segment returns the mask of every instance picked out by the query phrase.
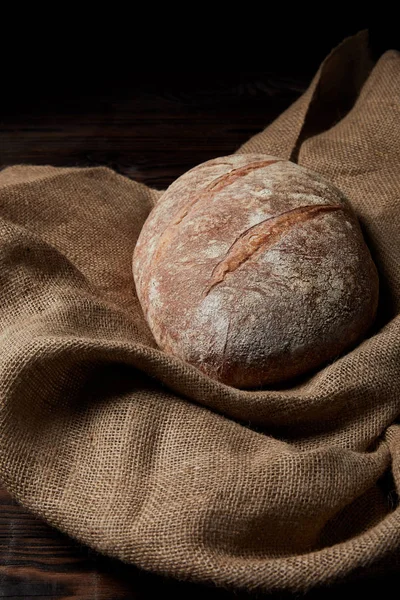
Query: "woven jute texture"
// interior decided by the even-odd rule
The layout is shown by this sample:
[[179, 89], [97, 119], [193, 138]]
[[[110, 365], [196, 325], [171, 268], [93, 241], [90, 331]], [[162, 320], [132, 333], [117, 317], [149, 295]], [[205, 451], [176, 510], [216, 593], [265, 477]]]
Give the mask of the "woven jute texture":
[[0, 172], [0, 478], [17, 500], [48, 522], [99, 551], [153, 571], [187, 579], [249, 589], [305, 591], [319, 584], [370, 574], [400, 564], [400, 516], [396, 491], [400, 483], [400, 319], [400, 54], [389, 50], [374, 64], [369, 60], [365, 33], [347, 40], [325, 60], [307, 92], [272, 125], [244, 145], [239, 152], [263, 152], [290, 158], [325, 175], [348, 196], [360, 221], [381, 277], [381, 296], [377, 321], [367, 338], [346, 354], [290, 388], [241, 391], [216, 382], [157, 348], [137, 302], [131, 268], [132, 253], [140, 230], [159, 193], [102, 167], [90, 169], [14, 166]]

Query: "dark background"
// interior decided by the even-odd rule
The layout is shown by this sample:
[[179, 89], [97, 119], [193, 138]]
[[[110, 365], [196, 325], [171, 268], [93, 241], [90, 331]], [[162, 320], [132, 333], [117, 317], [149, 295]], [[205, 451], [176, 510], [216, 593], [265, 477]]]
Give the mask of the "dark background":
[[[390, 17], [380, 21], [378, 16], [352, 18], [329, 14], [330, 7], [324, 7], [324, 14], [316, 12], [314, 18], [288, 28], [286, 20], [269, 24], [255, 42], [244, 25], [240, 35], [231, 35], [211, 61], [208, 57], [210, 31], [205, 31], [188, 46], [187, 40], [174, 40], [179, 51], [172, 61], [167, 35], [158, 43], [158, 59], [149, 60], [145, 42], [129, 45], [122, 52], [107, 40], [103, 49], [93, 45], [76, 59], [72, 54], [52, 56], [52, 47], [41, 56], [32, 45], [22, 58], [4, 62], [8, 68], [2, 71], [0, 100], [0, 168], [17, 163], [81, 166], [107, 165], [127, 176], [161, 189], [189, 168], [212, 157], [231, 153], [243, 142], [266, 126], [296, 99], [306, 88], [322, 60], [344, 37], [369, 26], [371, 53], [375, 59], [387, 48], [400, 48], [397, 33], [390, 25]], [[230, 599], [255, 597], [165, 579], [98, 555], [54, 530], [18, 506], [5, 491], [0, 489], [0, 598], [53, 598], [119, 600], [162, 597], [168, 593], [177, 598], [206, 598]], [[372, 580], [359, 573], [362, 580], [313, 592], [305, 598], [337, 598], [339, 593], [382, 594], [399, 580], [396, 574], [385, 574]], [[196, 46], [204, 53], [203, 62], [191, 62], [191, 49]], [[159, 65], [164, 62], [169, 64], [163, 71]], [[68, 50], [74, 40], [70, 35]]]

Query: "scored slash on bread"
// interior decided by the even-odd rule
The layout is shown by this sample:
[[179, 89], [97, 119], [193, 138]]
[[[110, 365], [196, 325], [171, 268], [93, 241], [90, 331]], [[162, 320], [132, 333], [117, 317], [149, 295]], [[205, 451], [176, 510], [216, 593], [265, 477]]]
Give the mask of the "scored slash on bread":
[[178, 213], [171, 224], [175, 225], [179, 225], [182, 221], [189, 213], [192, 208], [202, 200], [206, 199], [209, 200], [215, 195], [223, 189], [237, 181], [238, 179], [247, 175], [253, 171], [279, 162], [278, 159], [259, 161], [243, 167], [233, 169], [227, 173], [217, 178], [204, 188], [197, 194], [192, 197]]
[[233, 243], [229, 249], [224, 259], [213, 268], [210, 284], [205, 293], [205, 296], [218, 284], [224, 281], [227, 274], [233, 272], [245, 262], [251, 258], [259, 251], [264, 251], [270, 248], [279, 241], [282, 236], [288, 233], [290, 228], [302, 222], [319, 216], [325, 213], [344, 209], [344, 205], [336, 205], [323, 204], [304, 206], [284, 212], [276, 216], [270, 217], [251, 227], [242, 233]]
[[[175, 227], [179, 226], [192, 210], [200, 201], [209, 200], [224, 188], [234, 183], [239, 179], [258, 169], [264, 168], [280, 161], [280, 159], [269, 159], [253, 162], [243, 167], [233, 168], [228, 172], [214, 180], [191, 197], [189, 201], [179, 210], [177, 215], [173, 219], [171, 225]], [[152, 262], [159, 261], [162, 253], [166, 249], [172, 238], [177, 232], [169, 226], [162, 235], [159, 241], [157, 250], [154, 255]], [[149, 286], [150, 278], [147, 282]], [[231, 163], [224, 163], [229, 165]]]

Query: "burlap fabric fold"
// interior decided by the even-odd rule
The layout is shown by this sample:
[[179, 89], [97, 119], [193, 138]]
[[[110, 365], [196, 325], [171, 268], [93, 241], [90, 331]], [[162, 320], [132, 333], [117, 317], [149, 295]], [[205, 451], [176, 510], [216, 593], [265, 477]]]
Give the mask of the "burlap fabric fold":
[[325, 175], [347, 194], [361, 222], [381, 277], [381, 298], [377, 323], [370, 335], [355, 348], [293, 387], [243, 392], [218, 383], [158, 349], [145, 322], [136, 297], [131, 270], [131, 258], [137, 236], [159, 193], [104, 168], [89, 169], [15, 166], [0, 172], [0, 476], [8, 490], [25, 506], [55, 526], [99, 551], [147, 569], [181, 578], [251, 589], [300, 591], [355, 575], [362, 576], [400, 564], [400, 515], [396, 491], [400, 483], [400, 350], [400, 55], [394, 51], [386, 52], [374, 66], [368, 57], [365, 33], [345, 41], [324, 63], [306, 93], [272, 125], [241, 148], [239, 152], [263, 152], [290, 158]]

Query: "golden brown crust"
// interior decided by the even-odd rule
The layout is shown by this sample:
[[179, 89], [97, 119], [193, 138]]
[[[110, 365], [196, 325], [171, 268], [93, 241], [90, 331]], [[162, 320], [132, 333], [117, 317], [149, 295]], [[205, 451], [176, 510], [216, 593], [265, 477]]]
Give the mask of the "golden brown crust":
[[133, 269], [138, 296], [155, 339], [161, 348], [196, 366], [211, 377], [237, 387], [250, 388], [285, 380], [319, 366], [337, 356], [364, 335], [374, 318], [378, 299], [378, 279], [376, 269], [362, 236], [357, 220], [340, 191], [319, 175], [292, 163], [264, 155], [234, 155], [211, 161], [193, 169], [177, 180], [164, 194], [144, 225], [134, 253]]

